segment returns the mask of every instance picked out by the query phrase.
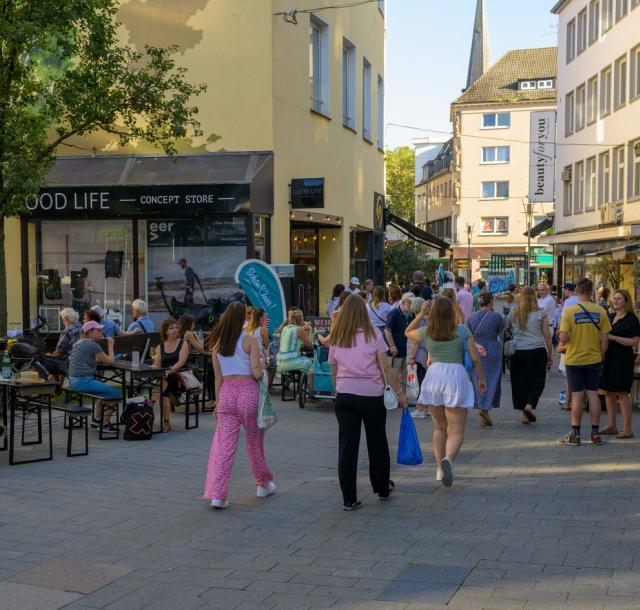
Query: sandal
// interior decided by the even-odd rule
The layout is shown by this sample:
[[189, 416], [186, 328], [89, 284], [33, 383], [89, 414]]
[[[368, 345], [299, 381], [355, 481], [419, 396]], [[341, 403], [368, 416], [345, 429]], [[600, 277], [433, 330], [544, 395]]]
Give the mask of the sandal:
[[528, 420], [529, 422], [533, 423], [537, 421], [537, 418], [532, 410], [524, 408], [523, 413]]
[[162, 432], [165, 433], [171, 431], [171, 423], [170, 419], [166, 419], [164, 420], [163, 421]]
[[395, 484], [393, 480], [389, 480], [389, 488], [388, 492], [386, 496], [380, 495], [379, 496], [379, 501], [382, 502], [390, 499], [390, 498], [393, 494], [395, 490]]
[[611, 435], [617, 435], [619, 431], [615, 428], [611, 426], [607, 426], [605, 427], [600, 429], [600, 434]]
[[486, 427], [492, 427], [493, 423], [488, 411], [480, 410], [479, 413], [480, 420], [481, 426]]
[[[629, 439], [634, 437], [634, 434], [631, 432], [620, 432], [616, 434], [616, 438], [619, 439]], [[603, 431], [600, 432], [603, 433]]]

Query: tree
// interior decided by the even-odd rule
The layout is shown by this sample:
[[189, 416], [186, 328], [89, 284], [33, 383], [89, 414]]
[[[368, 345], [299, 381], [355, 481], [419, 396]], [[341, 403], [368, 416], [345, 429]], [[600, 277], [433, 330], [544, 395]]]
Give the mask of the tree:
[[176, 154], [176, 141], [187, 136], [198, 137], [202, 134], [196, 117], [198, 110], [189, 101], [206, 89], [204, 85], [192, 85], [187, 82], [185, 69], [176, 66], [172, 56], [177, 49], [149, 47], [139, 52], [121, 43], [118, 37], [116, 18], [119, 2], [114, 0], [0, 0], [0, 183], [3, 187], [0, 191], [0, 334], [5, 334], [7, 321], [5, 238], [5, 218], [24, 212], [26, 196], [37, 193], [55, 159], [57, 149], [73, 137], [93, 134], [100, 131], [110, 134], [123, 146], [141, 142], [150, 143], [169, 155]]
[[421, 246], [410, 240], [400, 241], [387, 245], [385, 249], [385, 281], [402, 286], [408, 286], [412, 281], [413, 272], [417, 270], [423, 271], [427, 279], [434, 279], [439, 263], [428, 256], [423, 250]]
[[386, 174], [386, 190], [387, 204], [390, 210], [395, 214], [412, 223], [414, 222], [415, 210], [415, 197], [414, 193], [415, 183], [415, 152], [410, 147], [404, 146], [385, 152]]

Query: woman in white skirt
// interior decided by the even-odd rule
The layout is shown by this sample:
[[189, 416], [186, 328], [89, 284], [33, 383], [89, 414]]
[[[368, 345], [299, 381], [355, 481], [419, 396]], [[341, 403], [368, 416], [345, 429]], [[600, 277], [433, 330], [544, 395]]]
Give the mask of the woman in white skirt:
[[[416, 317], [407, 328], [406, 335], [410, 340], [423, 342], [428, 352], [430, 363], [421, 387], [418, 404], [428, 406], [433, 421], [433, 448], [437, 466], [437, 480], [447, 487], [453, 484], [453, 471], [452, 464], [462, 446], [468, 410], [474, 407], [474, 388], [464, 365], [464, 340], [471, 357], [479, 380], [478, 388], [483, 395], [486, 391], [486, 382], [483, 367], [471, 334], [462, 326], [456, 324], [456, 312], [450, 298], [438, 298], [433, 302], [428, 313], [426, 303]], [[428, 314], [428, 326], [419, 328], [420, 320]]]

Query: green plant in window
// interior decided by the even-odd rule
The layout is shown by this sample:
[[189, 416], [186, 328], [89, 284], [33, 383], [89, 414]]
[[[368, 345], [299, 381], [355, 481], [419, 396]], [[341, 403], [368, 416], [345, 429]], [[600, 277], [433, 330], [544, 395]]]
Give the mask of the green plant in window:
[[4, 218], [24, 212], [26, 198], [38, 192], [59, 151], [89, 154], [94, 152], [91, 148], [78, 146], [77, 137], [106, 134], [121, 146], [147, 143], [172, 156], [176, 151], [176, 143], [186, 138], [199, 138], [202, 134], [192, 99], [205, 90], [205, 85], [188, 83], [185, 68], [177, 67], [173, 58], [177, 48], [147, 47], [141, 52], [120, 42], [116, 18], [119, 0], [0, 0], [0, 186], [0, 334], [5, 334], [7, 319], [6, 291], [5, 233]]

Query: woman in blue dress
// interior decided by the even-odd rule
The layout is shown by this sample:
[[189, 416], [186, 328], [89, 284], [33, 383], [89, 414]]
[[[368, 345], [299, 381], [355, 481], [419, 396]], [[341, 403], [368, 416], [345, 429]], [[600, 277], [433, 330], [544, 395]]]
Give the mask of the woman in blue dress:
[[482, 354], [481, 360], [486, 378], [487, 390], [485, 394], [481, 394], [479, 390], [479, 381], [475, 369], [472, 373], [472, 380], [475, 392], [475, 406], [479, 411], [481, 426], [493, 426], [489, 411], [493, 408], [498, 408], [500, 404], [503, 349], [499, 337], [504, 328], [504, 318], [498, 313], [493, 311], [493, 296], [487, 292], [481, 292], [478, 297], [480, 309], [469, 316], [466, 323], [468, 328], [472, 334], [476, 344], [484, 349], [486, 355]]

